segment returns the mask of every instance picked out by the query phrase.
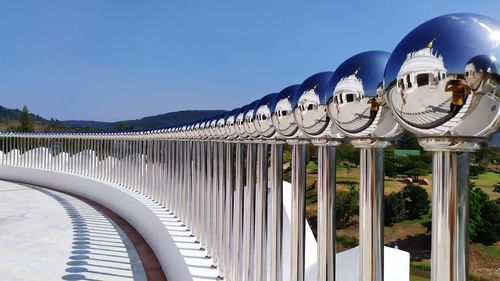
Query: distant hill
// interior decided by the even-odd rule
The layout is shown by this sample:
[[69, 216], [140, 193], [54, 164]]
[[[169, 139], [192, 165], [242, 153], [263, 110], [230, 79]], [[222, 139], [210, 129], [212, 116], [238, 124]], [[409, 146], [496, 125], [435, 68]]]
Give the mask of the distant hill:
[[[0, 120], [19, 120], [22, 115], [22, 110], [16, 109], [11, 109], [0, 106]], [[36, 122], [50, 122], [49, 120], [45, 119], [38, 115], [32, 114], [30, 112], [31, 118], [32, 120]]]
[[62, 121], [63, 124], [77, 128], [97, 129], [104, 130], [115, 130], [132, 129], [136, 130], [145, 129], [161, 128], [178, 125], [188, 122], [191, 122], [218, 114], [226, 112], [222, 110], [191, 110], [187, 111], [180, 111], [145, 117], [140, 119], [132, 120], [127, 120], [115, 122], [84, 121], [78, 120], [74, 120]]

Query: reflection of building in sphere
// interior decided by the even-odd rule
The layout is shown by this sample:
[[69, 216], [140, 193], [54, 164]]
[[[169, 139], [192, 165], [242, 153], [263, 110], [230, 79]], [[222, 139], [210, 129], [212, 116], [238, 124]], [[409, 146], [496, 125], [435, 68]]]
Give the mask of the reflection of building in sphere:
[[412, 53], [408, 53], [406, 58], [401, 67], [397, 76], [397, 88], [399, 93], [402, 89], [407, 94], [412, 92], [416, 89], [423, 86], [431, 84], [432, 81], [440, 81], [446, 79], [447, 70], [444, 66], [442, 55], [433, 54], [432, 44], [429, 44], [429, 46]]
[[298, 106], [301, 112], [313, 110], [317, 109], [320, 102], [319, 96], [316, 92], [316, 89], [317, 85], [314, 87], [304, 92], [301, 96], [298, 102]]
[[364, 93], [362, 81], [354, 74], [351, 75], [343, 78], [339, 81], [334, 90], [333, 97], [334, 95], [334, 102], [340, 106], [350, 102], [363, 100], [364, 96]]

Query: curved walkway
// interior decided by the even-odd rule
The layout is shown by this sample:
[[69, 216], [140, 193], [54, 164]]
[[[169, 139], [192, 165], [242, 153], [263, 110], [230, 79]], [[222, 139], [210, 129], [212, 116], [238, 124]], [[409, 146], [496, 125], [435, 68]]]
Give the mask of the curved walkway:
[[70, 195], [47, 189], [22, 184], [0, 181], [0, 267], [1, 279], [10, 281], [49, 280], [147, 280], [145, 271], [138, 254], [133, 244], [120, 228], [106, 215], [87, 203]]

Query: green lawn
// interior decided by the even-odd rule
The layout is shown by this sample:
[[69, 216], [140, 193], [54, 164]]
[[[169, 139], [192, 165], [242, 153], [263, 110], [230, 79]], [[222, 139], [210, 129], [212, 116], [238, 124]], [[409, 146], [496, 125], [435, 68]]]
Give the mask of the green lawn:
[[410, 281], [429, 281], [430, 279], [428, 278], [422, 277], [415, 275], [410, 275]]

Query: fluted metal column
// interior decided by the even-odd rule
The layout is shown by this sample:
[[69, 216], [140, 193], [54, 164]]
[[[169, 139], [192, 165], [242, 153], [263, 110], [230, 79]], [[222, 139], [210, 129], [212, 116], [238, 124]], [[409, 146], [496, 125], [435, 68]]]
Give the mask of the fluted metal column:
[[243, 245], [243, 262], [244, 266], [243, 271], [243, 281], [254, 281], [254, 262], [255, 254], [254, 250], [255, 244], [255, 198], [256, 176], [256, 145], [253, 143], [247, 143], [246, 176], [246, 186], [244, 190], [245, 197], [244, 204]]
[[383, 270], [384, 250], [383, 252], [384, 242], [383, 201], [384, 189], [384, 158], [383, 147], [369, 148], [360, 148], [360, 190], [359, 213], [360, 223], [359, 221], [360, 253], [360, 280], [375, 281], [383, 281], [384, 275]]
[[220, 277], [225, 276], [227, 271], [226, 268], [226, 262], [225, 255], [227, 244], [227, 240], [225, 234], [225, 214], [226, 210], [225, 195], [225, 191], [226, 187], [225, 182], [226, 177], [225, 176], [225, 144], [222, 142], [218, 142], [218, 174], [219, 178], [218, 183], [217, 205], [215, 209], [217, 213], [217, 240], [218, 246], [219, 268]]
[[291, 238], [291, 281], [304, 281], [305, 253], [305, 194], [306, 188], [305, 184], [306, 174], [305, 164], [306, 150], [305, 144], [294, 144], [292, 147], [292, 208], [291, 223], [292, 229]]
[[267, 212], [268, 202], [267, 198], [268, 184], [268, 143], [259, 143], [258, 148], [257, 167], [258, 183], [256, 186], [255, 219], [255, 280], [266, 280], [267, 276], [267, 225]]
[[273, 143], [271, 146], [271, 219], [270, 226], [271, 230], [270, 245], [270, 280], [282, 281], [282, 257], [283, 253], [282, 248], [283, 224], [283, 145], [280, 143]]
[[235, 170], [236, 174], [235, 196], [234, 203], [234, 219], [233, 228], [234, 232], [233, 239], [234, 237], [233, 248], [233, 281], [240, 281], [243, 269], [242, 258], [243, 227], [243, 208], [244, 198], [243, 194], [244, 186], [243, 171], [244, 167], [243, 156], [244, 158], [243, 144], [239, 142], [236, 145], [236, 166]]
[[335, 245], [336, 222], [335, 217], [335, 206], [336, 172], [335, 161], [336, 146], [323, 145], [318, 147], [318, 196], [317, 235], [318, 242], [317, 263], [318, 281], [335, 281], [335, 256], [336, 252]]
[[431, 272], [431, 281], [455, 281], [468, 280], [468, 198], [469, 156], [467, 152], [436, 151], [433, 154], [433, 181], [432, 204], [432, 248], [431, 257], [432, 261]]
[[233, 144], [231, 143], [226, 143], [226, 151], [225, 158], [226, 156], [225, 174], [226, 178], [225, 197], [225, 239], [224, 243], [226, 244], [225, 258], [226, 268], [225, 277], [230, 280], [233, 276], [233, 266], [234, 262], [232, 254], [233, 247], [234, 243], [233, 238], [233, 210], [234, 192], [233, 167], [234, 163]]

